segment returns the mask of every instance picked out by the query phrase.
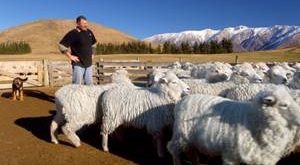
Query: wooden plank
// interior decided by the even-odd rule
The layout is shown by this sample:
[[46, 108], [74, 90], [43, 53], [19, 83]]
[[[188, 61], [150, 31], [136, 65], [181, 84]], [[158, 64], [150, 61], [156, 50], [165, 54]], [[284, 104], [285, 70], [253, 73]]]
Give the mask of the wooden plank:
[[[12, 88], [12, 84], [10, 83], [8, 84], [0, 84], [0, 89], [11, 89]], [[24, 89], [26, 87], [33, 87], [37, 85], [27, 84], [29, 83], [24, 83], [23, 85]]]
[[[4, 72], [0, 70], [0, 74], [3, 75], [7, 76], [12, 78], [19, 77], [19, 75], [13, 73], [5, 72]], [[26, 82], [26, 83], [31, 84], [37, 86], [43, 86], [41, 84], [34, 80], [28, 79]]]

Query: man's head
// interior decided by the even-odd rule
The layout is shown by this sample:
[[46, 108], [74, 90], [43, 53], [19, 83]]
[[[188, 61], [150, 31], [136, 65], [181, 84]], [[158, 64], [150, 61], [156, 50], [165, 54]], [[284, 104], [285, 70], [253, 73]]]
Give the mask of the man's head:
[[86, 17], [82, 16], [78, 16], [76, 19], [77, 26], [82, 30], [87, 30], [87, 27], [88, 23]]

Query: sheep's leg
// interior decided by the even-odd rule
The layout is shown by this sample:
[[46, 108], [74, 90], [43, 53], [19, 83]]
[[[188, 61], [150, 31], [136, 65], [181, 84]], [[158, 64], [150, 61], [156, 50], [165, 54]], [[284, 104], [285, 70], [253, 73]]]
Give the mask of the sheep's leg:
[[101, 132], [100, 134], [102, 135], [102, 145], [103, 151], [108, 152], [109, 152], [108, 145], [108, 134], [106, 133]]
[[174, 165], [181, 165], [180, 154], [182, 152], [182, 148], [185, 148], [186, 144], [181, 143], [179, 143], [183, 141], [178, 137], [174, 138], [173, 136], [172, 138], [169, 142], [167, 146], [168, 150], [172, 156], [173, 162]]
[[63, 133], [67, 136], [67, 138], [76, 146], [74, 147], [79, 147], [80, 145], [80, 138], [76, 135], [76, 131], [80, 128], [76, 129], [78, 128], [72, 128], [75, 127], [70, 124], [70, 123], [66, 123], [62, 128]]
[[241, 163], [238, 161], [236, 161], [229, 156], [230, 155], [226, 156], [226, 154], [224, 154], [223, 157], [223, 165], [238, 165]]
[[165, 149], [165, 145], [163, 141], [163, 136], [164, 138], [163, 134], [159, 134], [159, 135], [155, 137], [157, 148], [157, 153], [159, 158], [161, 158], [165, 157], [165, 153], [166, 153]]
[[58, 132], [57, 134], [58, 125], [57, 122], [53, 120], [51, 123], [50, 129], [51, 141], [52, 143], [57, 144], [58, 144], [57, 136]]
[[51, 123], [50, 129], [51, 141], [52, 142], [55, 144], [58, 144], [58, 139], [57, 141], [58, 135], [58, 127], [62, 125], [63, 121], [63, 117], [62, 115], [58, 113], [58, 114], [55, 115]]

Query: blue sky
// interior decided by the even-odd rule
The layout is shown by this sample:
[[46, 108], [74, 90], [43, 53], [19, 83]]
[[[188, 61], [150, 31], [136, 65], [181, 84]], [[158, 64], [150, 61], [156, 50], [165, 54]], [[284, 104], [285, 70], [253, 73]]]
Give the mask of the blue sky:
[[79, 0], [25, 0], [1, 0], [0, 13], [2, 20], [0, 26], [1, 31], [8, 28], [28, 22], [40, 19], [49, 19], [53, 18], [66, 19], [74, 19], [79, 15], [84, 15], [91, 21], [109, 27], [115, 28], [135, 37], [141, 39], [148, 37], [155, 34], [171, 32], [178, 32], [186, 30], [200, 30], [206, 28], [219, 29], [231, 26], [245, 25], [251, 27], [257, 27], [279, 25], [300, 25], [300, 14], [299, 10], [300, 0]]

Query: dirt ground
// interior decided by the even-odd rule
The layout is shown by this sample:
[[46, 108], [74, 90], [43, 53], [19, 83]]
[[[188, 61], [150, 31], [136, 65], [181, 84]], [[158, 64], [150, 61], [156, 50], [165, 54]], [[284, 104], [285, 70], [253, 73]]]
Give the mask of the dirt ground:
[[[165, 160], [159, 160], [156, 156], [156, 152], [150, 136], [143, 131], [134, 130], [128, 129], [124, 131], [125, 140], [122, 142], [112, 138], [109, 145], [111, 153], [106, 153], [101, 150], [100, 146], [101, 142], [101, 138], [99, 134], [99, 125], [87, 127], [79, 132], [83, 144], [78, 148], [73, 147], [63, 134], [59, 135], [60, 144], [56, 145], [50, 143], [49, 128], [50, 123], [55, 112], [54, 105], [54, 93], [58, 88], [26, 88], [24, 101], [13, 101], [9, 98], [11, 94], [10, 90], [0, 90], [1, 97], [0, 98], [0, 165], [47, 165], [54, 164], [58, 165], [69, 164], [82, 164], [87, 165], [91, 164], [112, 165], [131, 165], [138, 164], [145, 165], [172, 164], [170, 154]], [[300, 154], [293, 154], [290, 156], [280, 161], [279, 164], [283, 165], [287, 164], [291, 165], [295, 164], [299, 165], [300, 161]], [[203, 157], [203, 164], [216, 165], [222, 162], [218, 159], [210, 159]], [[187, 161], [184, 161], [184, 164], [191, 164]]]

